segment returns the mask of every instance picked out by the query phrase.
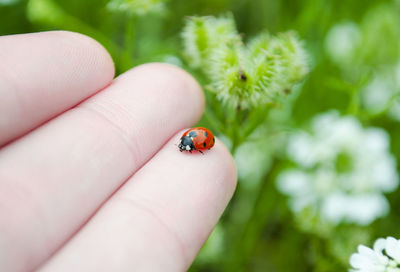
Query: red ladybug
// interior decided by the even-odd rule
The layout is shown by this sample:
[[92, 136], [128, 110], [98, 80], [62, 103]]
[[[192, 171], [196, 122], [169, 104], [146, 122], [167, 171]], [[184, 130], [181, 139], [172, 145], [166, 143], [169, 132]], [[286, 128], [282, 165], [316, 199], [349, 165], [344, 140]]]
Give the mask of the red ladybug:
[[194, 150], [196, 150], [203, 154], [204, 153], [200, 150], [210, 149], [214, 146], [215, 140], [213, 133], [208, 129], [203, 127], [196, 127], [198, 128], [193, 128], [188, 130], [184, 133], [180, 139], [180, 142], [178, 146], [181, 152], [185, 151], [189, 151], [190, 153]]

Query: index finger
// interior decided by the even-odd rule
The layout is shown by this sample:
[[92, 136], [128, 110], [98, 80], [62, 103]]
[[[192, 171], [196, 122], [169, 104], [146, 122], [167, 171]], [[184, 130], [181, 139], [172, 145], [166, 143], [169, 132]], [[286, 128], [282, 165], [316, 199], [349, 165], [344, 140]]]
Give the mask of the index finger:
[[0, 147], [10, 141], [22, 135], [68, 109], [103, 88], [110, 83], [114, 75], [114, 67], [111, 58], [104, 48], [94, 40], [81, 34], [63, 31], [46, 32], [5, 36], [0, 37]]
[[88, 223], [41, 271], [97, 271], [186, 271], [224, 210], [233, 193], [236, 183], [236, 172], [232, 157], [229, 152], [217, 138], [213, 149], [204, 152], [204, 156], [198, 153], [192, 154], [179, 152], [174, 143], [177, 143], [182, 132], [173, 137], [154, 157], [122, 186], [118, 192], [108, 201]]

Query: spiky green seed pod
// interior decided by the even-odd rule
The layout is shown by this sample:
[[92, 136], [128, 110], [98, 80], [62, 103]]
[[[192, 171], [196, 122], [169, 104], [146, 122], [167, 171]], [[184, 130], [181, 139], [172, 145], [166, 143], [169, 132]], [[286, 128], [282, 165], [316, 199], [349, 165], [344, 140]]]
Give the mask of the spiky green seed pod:
[[281, 33], [274, 39], [274, 43], [272, 53], [277, 55], [280, 59], [282, 63], [282, 84], [286, 84], [286, 89], [290, 89], [292, 85], [301, 80], [306, 76], [309, 71], [308, 63], [309, 61], [308, 55], [304, 49], [303, 43], [299, 39], [296, 33], [291, 31], [285, 33]]
[[225, 103], [247, 107], [247, 102], [251, 100], [251, 96], [254, 92], [253, 88], [254, 84], [250, 84], [252, 80], [246, 72], [250, 66], [247, 62], [247, 55], [245, 50], [240, 43], [232, 43], [221, 46], [214, 50], [210, 56], [208, 69], [204, 71], [208, 76], [211, 81], [209, 87], [210, 90], [216, 93], [217, 97]]
[[210, 81], [208, 89], [216, 93], [217, 97], [225, 103], [242, 108], [258, 107], [270, 103], [279, 103], [291, 89], [293, 85], [303, 79], [309, 70], [306, 52], [301, 42], [293, 31], [273, 36], [264, 32], [250, 40], [248, 44], [244, 45], [236, 30], [232, 16], [217, 18], [208, 16], [206, 17], [193, 17], [187, 22], [183, 32], [183, 38], [186, 55], [190, 65], [195, 68], [200, 68], [208, 77]]
[[195, 68], [203, 67], [203, 68], [207, 69], [210, 61], [210, 56], [212, 52], [220, 47], [220, 42], [231, 43], [235, 41], [241, 41], [236, 31], [236, 27], [232, 17], [221, 18], [217, 18], [210, 16], [205, 16], [203, 17], [190, 17], [187, 21], [182, 33], [182, 36], [184, 44], [184, 54], [189, 61], [190, 65]]

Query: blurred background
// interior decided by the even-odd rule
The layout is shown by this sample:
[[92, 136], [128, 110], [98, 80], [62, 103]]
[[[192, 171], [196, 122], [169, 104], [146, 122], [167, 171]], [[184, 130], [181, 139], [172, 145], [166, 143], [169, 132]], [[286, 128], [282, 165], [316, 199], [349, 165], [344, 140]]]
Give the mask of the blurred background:
[[254, 111], [246, 120], [249, 131], [239, 142], [233, 143], [231, 128], [241, 130], [241, 124], [222, 117], [226, 110], [211, 92], [206, 92], [207, 106], [205, 115], [200, 124], [211, 128], [231, 149], [237, 164], [239, 175], [239, 184], [233, 199], [189, 271], [345, 271], [350, 268], [349, 258], [359, 244], [371, 245], [376, 238], [390, 236], [400, 239], [400, 192], [398, 188], [398, 162], [400, 154], [400, 1], [362, 0], [335, 1], [331, 0], [157, 0], [29, 0], [0, 0], [0, 35], [60, 29], [75, 31], [91, 36], [105, 46], [113, 57], [118, 74], [138, 64], [154, 61], [165, 62], [180, 66], [190, 72], [205, 86], [210, 81], [202, 72], [190, 67], [183, 54], [182, 29], [188, 16], [222, 16], [232, 14], [244, 42], [261, 32], [267, 31], [273, 34], [293, 30], [297, 32], [309, 56], [309, 72], [305, 79], [293, 87], [286, 99], [281, 104]]

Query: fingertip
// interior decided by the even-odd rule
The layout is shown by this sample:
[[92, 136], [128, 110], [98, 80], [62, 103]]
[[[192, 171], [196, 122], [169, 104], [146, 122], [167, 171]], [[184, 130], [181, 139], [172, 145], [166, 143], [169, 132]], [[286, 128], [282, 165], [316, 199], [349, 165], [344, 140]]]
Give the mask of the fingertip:
[[196, 151], [191, 153], [186, 151], [181, 152], [176, 145], [186, 129], [177, 132], [164, 146], [122, 189], [117, 196], [126, 199], [134, 199], [143, 206], [147, 207], [162, 220], [179, 240], [186, 253], [185, 256], [180, 256], [184, 265], [189, 265], [215, 226], [233, 195], [237, 182], [237, 175], [234, 161], [229, 151], [219, 139], [215, 137], [215, 145], [209, 150], [204, 150], [202, 154]]
[[41, 33], [47, 33], [52, 36], [60, 40], [60, 43], [69, 45], [70, 50], [76, 55], [81, 58], [84, 63], [89, 67], [95, 67], [98, 74], [99, 81], [110, 82], [113, 78], [115, 74], [115, 66], [111, 56], [107, 50], [96, 40], [90, 37], [80, 33], [62, 30], [43, 32]]

